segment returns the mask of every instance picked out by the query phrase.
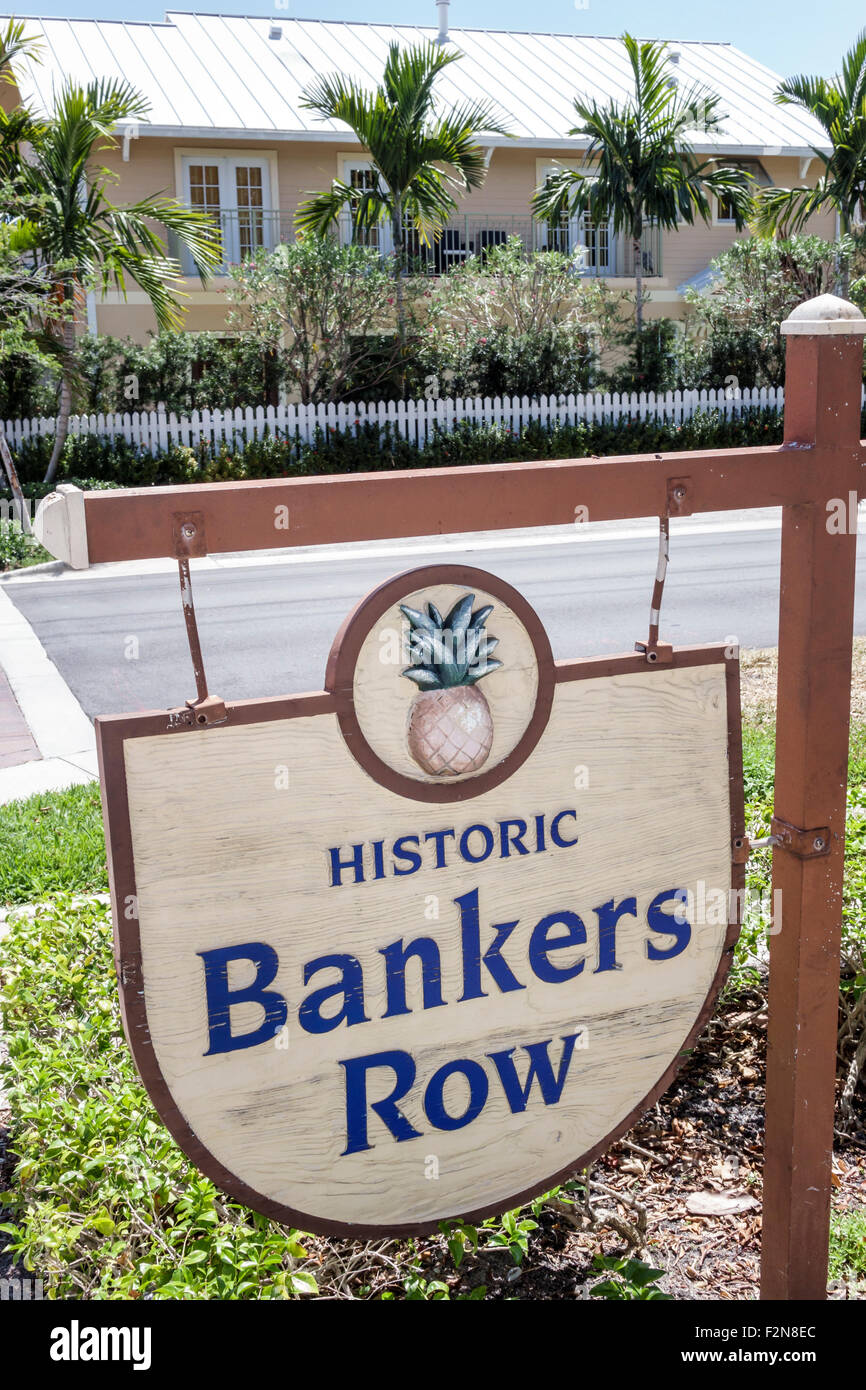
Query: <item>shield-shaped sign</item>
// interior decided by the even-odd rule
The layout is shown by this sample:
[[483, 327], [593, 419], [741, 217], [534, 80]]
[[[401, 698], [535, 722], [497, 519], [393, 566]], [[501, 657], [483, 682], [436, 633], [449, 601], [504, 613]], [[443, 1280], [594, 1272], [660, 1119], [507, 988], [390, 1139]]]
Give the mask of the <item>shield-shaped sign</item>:
[[435, 565], [384, 583], [357, 606], [334, 641], [323, 692], [227, 704], [224, 722], [199, 728], [187, 710], [97, 720], [120, 985], [128, 1040], [154, 1103], [178, 1143], [223, 1190], [261, 1212], [304, 1229], [355, 1236], [422, 1231], [449, 1217], [495, 1214], [564, 1179], [605, 1148], [662, 1092], [703, 1024], [724, 979], [737, 932], [743, 826], [738, 659], [729, 647], [683, 648], [653, 666], [642, 653], [555, 663], [539, 617], [518, 592], [488, 572]]

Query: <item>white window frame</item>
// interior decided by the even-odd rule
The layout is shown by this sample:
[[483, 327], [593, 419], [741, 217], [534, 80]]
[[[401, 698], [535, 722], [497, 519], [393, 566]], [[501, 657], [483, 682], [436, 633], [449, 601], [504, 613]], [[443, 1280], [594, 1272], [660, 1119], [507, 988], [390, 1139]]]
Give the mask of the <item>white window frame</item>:
[[732, 217], [730, 218], [720, 216], [720, 209], [722, 200], [717, 194], [713, 194], [713, 225], [721, 227], [731, 227], [736, 228], [736, 219]]
[[[177, 147], [174, 152], [176, 197], [186, 206], [190, 206], [189, 167], [193, 163], [216, 164], [220, 169], [220, 210], [237, 213], [236, 187], [232, 177], [234, 168], [239, 165], [257, 165], [263, 168], [263, 212], [271, 215], [264, 218], [264, 244], [270, 250], [279, 240], [278, 230], [274, 224], [273, 214], [279, 210], [279, 197], [276, 150], [266, 150], [224, 147]], [[224, 247], [228, 264], [240, 260], [240, 247], [238, 221], [236, 216], [229, 224], [227, 236], [224, 229]], [[182, 267], [185, 274], [195, 273], [186, 256], [182, 258]], [[226, 276], [226, 269], [223, 265], [217, 272], [217, 276]]]
[[[351, 170], [372, 170], [374, 166], [372, 159], [362, 151], [358, 152], [339, 152], [338, 157], [338, 180], [349, 185]], [[386, 256], [393, 252], [393, 231], [389, 218], [383, 217], [379, 224], [379, 250], [381, 255]], [[340, 224], [340, 237], [342, 244], [346, 245], [351, 243], [351, 229], [344, 218]]]
[[[571, 160], [556, 161], [544, 160], [536, 160], [536, 174], [537, 186], [541, 186], [550, 175], [566, 170], [570, 170], [585, 174], [593, 172], [593, 167], [583, 162]], [[613, 272], [609, 269], [600, 275], [596, 268], [586, 264], [585, 273], [607, 279], [612, 278], [618, 267], [620, 235], [614, 233], [608, 220], [608, 260], [613, 266]], [[580, 216], [569, 217], [569, 251], [574, 251], [585, 243], [580, 225]]]

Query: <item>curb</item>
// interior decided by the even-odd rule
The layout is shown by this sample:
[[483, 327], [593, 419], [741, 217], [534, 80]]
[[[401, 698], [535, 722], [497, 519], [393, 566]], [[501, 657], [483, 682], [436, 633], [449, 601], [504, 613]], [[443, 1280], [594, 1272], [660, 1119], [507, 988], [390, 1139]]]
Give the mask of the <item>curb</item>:
[[5, 583], [24, 574], [46, 574], [59, 573], [69, 568], [64, 560], [52, 560], [32, 566], [28, 566], [0, 572], [0, 584]]
[[19, 612], [6, 592], [0, 586], [0, 662], [41, 757], [3, 770], [0, 774], [0, 804], [38, 792], [42, 793], [93, 780], [96, 775], [96, 753], [93, 726], [45, 650], [30, 624]]

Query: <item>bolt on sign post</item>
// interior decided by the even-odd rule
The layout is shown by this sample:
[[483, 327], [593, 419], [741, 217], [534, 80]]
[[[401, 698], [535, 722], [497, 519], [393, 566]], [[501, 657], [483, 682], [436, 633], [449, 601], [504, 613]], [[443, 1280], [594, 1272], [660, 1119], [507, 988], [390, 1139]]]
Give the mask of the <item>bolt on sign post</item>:
[[[97, 720], [121, 995], [129, 1044], [160, 1114], [180, 1144], [224, 1190], [261, 1211], [303, 1227], [351, 1235], [422, 1230], [449, 1216], [481, 1215], [511, 1206], [587, 1163], [661, 1093], [707, 1018], [732, 956], [748, 843], [742, 821], [738, 660], [735, 647], [672, 648], [658, 638], [670, 517], [779, 504], [783, 509], [774, 881], [783, 915], [772, 938], [762, 1272], [763, 1298], [823, 1298], [826, 1282], [857, 500], [864, 456], [859, 434], [864, 319], [853, 306], [827, 295], [798, 308], [787, 322], [785, 440], [782, 446], [506, 466], [455, 470], [51, 496], [36, 518], [45, 546], [75, 564], [170, 555], [177, 557], [197, 693], [182, 709]], [[215, 551], [406, 536], [422, 515], [430, 533], [658, 515], [661, 547], [647, 640], [624, 656], [554, 663], [543, 625], [521, 594], [485, 571], [443, 564], [401, 574], [362, 599], [335, 637], [322, 692], [232, 703], [209, 693], [195, 621], [189, 559]]]

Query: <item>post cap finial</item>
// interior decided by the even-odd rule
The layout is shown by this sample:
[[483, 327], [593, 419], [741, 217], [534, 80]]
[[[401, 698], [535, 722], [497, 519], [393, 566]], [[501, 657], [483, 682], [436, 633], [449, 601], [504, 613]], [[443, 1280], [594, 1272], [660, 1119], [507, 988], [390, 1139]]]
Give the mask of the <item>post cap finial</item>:
[[838, 334], [866, 335], [866, 319], [858, 307], [849, 301], [832, 294], [823, 294], [797, 305], [780, 325], [782, 335], [798, 334], [809, 335]]

